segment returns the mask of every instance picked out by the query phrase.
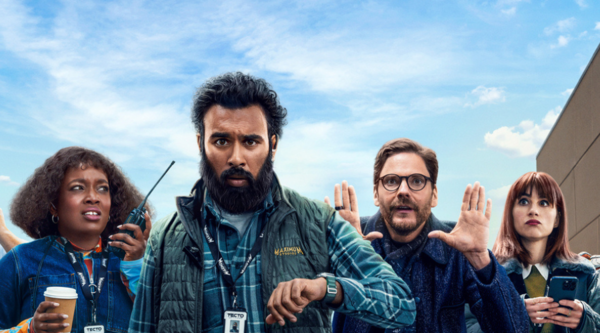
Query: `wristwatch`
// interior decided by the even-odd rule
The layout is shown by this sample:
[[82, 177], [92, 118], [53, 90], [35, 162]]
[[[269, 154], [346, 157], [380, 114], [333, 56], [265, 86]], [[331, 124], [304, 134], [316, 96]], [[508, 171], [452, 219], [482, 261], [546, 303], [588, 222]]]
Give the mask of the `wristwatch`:
[[334, 274], [324, 272], [322, 273], [317, 274], [315, 278], [320, 278], [322, 277], [326, 279], [327, 283], [326, 288], [326, 292], [325, 296], [322, 300], [323, 303], [326, 304], [333, 302], [337, 294], [337, 290], [335, 276]]

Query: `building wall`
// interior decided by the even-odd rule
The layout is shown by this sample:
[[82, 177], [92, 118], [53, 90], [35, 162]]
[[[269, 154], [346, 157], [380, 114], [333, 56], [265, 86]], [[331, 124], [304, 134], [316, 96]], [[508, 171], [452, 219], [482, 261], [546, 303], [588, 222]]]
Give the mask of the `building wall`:
[[575, 252], [585, 251], [595, 254], [600, 254], [600, 79], [600, 45], [583, 74], [561, 114], [537, 156], [537, 170], [548, 173], [559, 183], [565, 197], [569, 222], [569, 236], [571, 248]]

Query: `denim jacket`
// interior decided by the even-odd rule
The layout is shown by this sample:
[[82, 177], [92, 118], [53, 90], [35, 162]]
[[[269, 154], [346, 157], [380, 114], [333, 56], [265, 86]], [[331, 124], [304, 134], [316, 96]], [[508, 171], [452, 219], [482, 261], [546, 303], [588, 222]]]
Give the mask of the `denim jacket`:
[[[411, 258], [406, 270], [398, 267], [397, 263], [388, 257], [384, 259], [393, 267], [397, 274], [407, 282], [417, 302], [417, 318], [414, 326], [396, 330], [386, 330], [385, 332], [401, 333], [424, 332], [466, 332], [464, 312], [464, 304], [470, 304], [476, 316], [486, 329], [486, 332], [519, 332], [524, 333], [528, 332], [528, 318], [522, 301], [505, 272], [490, 252], [493, 273], [491, 282], [487, 284], [482, 282], [463, 254], [438, 239], [428, 239], [419, 255]], [[333, 325], [333, 333], [365, 332], [384, 332], [361, 321], [335, 313]], [[452, 231], [453, 223], [439, 221], [432, 213], [428, 221], [432, 230]], [[375, 230], [375, 225], [380, 216], [379, 212], [367, 220], [361, 217], [364, 235]], [[383, 255], [382, 239], [378, 239], [371, 242], [376, 252]]]
[[[71, 332], [84, 332], [84, 326], [91, 320], [89, 305], [76, 278], [75, 270], [67, 259], [63, 246], [56, 240], [56, 236], [49, 236], [42, 239], [20, 245], [16, 247], [0, 259], [0, 328], [6, 328], [13, 327], [23, 320], [33, 316], [39, 304], [45, 300], [44, 293], [47, 287], [56, 286], [73, 288], [77, 290], [78, 296]], [[104, 284], [99, 297], [97, 309], [97, 322], [105, 327], [105, 332], [127, 332], [129, 320], [132, 309], [132, 302], [120, 277], [120, 259], [110, 252], [108, 265], [107, 280]], [[94, 271], [98, 273], [101, 263], [100, 254], [93, 253]], [[83, 258], [80, 253], [76, 253], [81, 265], [84, 266]]]

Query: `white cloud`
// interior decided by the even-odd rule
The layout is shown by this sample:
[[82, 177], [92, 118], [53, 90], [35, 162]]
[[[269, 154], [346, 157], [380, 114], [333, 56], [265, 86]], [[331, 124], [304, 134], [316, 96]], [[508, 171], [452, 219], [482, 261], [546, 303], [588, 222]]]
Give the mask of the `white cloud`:
[[510, 127], [504, 126], [493, 131], [485, 134], [484, 139], [488, 148], [500, 151], [511, 157], [530, 157], [535, 156], [548, 135], [552, 127], [556, 121], [562, 109], [559, 105], [556, 108], [548, 112], [540, 124], [536, 124], [530, 120], [524, 120], [517, 126]]
[[575, 19], [576, 18], [572, 17], [570, 18], [558, 21], [557, 23], [544, 29], [544, 33], [547, 35], [551, 35], [556, 32], [561, 33], [563, 33], [571, 30], [575, 25]]
[[[20, 2], [8, 0], [0, 4], [0, 36], [8, 50], [42, 68], [53, 83], [52, 97], [62, 104], [60, 110], [35, 109], [29, 111], [34, 119], [49, 129], [52, 135], [60, 139], [85, 145], [101, 145], [108, 149], [144, 147], [149, 155], [168, 150], [186, 158], [197, 158], [197, 151], [187, 105], [181, 105], [177, 95], [191, 96], [194, 90], [189, 88], [207, 77], [231, 69], [246, 68], [269, 71], [289, 78], [288, 82], [300, 82], [315, 90], [330, 93], [380, 92], [395, 85], [427, 80], [440, 80], [446, 76], [450, 68], [456, 68], [453, 37], [445, 32], [425, 28], [406, 34], [385, 31], [377, 38], [360, 34], [352, 28], [337, 31], [299, 29], [302, 23], [287, 19], [285, 15], [271, 15], [260, 6], [236, 1], [214, 4], [210, 11], [205, 9], [206, 4], [185, 4], [175, 6], [165, 13], [159, 11], [153, 12], [135, 2], [91, 3], [83, 5], [68, 1], [53, 20], [44, 21], [32, 15], [32, 11]], [[231, 58], [230, 68], [211, 67], [216, 53], [221, 64], [224, 58]], [[100, 35], [93, 30], [93, 22], [111, 20]], [[189, 68], [207, 68], [208, 72], [188, 73]], [[161, 80], [177, 80], [180, 84], [160, 84]], [[384, 110], [390, 107], [387, 103], [371, 109]], [[145, 80], [153, 86], [137, 84]]]
[[341, 182], [343, 177], [356, 187], [360, 187], [364, 197], [368, 198], [372, 187], [371, 179], [364, 176], [372, 174], [374, 157], [377, 151], [361, 147], [357, 142], [362, 142], [369, 132], [380, 127], [370, 128], [361, 123], [316, 122], [301, 120], [291, 122], [287, 126], [276, 156], [275, 169], [283, 184], [312, 198], [323, 199], [317, 194], [322, 192], [324, 185], [327, 190], [325, 194], [332, 197], [333, 184]]
[[567, 89], [561, 93], [561, 95], [566, 96], [570, 96], [572, 93], [574, 89], [572, 88], [568, 88], [570, 89]]
[[516, 12], [516, 7], [511, 7], [510, 9], [502, 10], [500, 11], [504, 14], [508, 16], [514, 16]]
[[600, 30], [600, 22], [596, 22], [596, 24], [594, 30]]
[[499, 102], [503, 102], [506, 100], [505, 93], [503, 88], [493, 87], [488, 88], [482, 85], [476, 88], [468, 95], [467, 99], [474, 97], [478, 100], [474, 102], [467, 102], [464, 107], [475, 107], [486, 104], [491, 104]]
[[587, 6], [587, 4], [585, 0], [575, 0], [575, 1], [580, 8], [586, 8]]
[[491, 198], [492, 198], [494, 206], [497, 210], [498, 209], [503, 206], [506, 200], [508, 193], [510, 189], [511, 185], [508, 185], [498, 188], [487, 191], [487, 195]]
[[550, 45], [550, 48], [555, 49], [553, 48], [558, 48], [567, 46], [571, 38], [570, 36], [566, 36], [560, 35], [557, 39], [557, 43], [555, 44]]
[[11, 180], [9, 176], [1, 175], [0, 176], [0, 184], [5, 184], [9, 186], [16, 186], [20, 185], [20, 184]]
[[567, 45], [569, 41], [569, 37], [566, 37], [561, 35], [561, 36], [558, 37], [558, 45], [562, 47]]

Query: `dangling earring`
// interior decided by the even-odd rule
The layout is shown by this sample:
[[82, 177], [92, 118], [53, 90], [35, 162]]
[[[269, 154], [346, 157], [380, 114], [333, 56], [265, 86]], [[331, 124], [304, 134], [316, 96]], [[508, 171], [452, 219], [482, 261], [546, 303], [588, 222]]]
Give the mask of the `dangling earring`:
[[109, 214], [108, 221], [109, 223], [110, 220], [110, 216]]
[[[54, 224], [58, 224], [59, 218], [58, 216], [52, 215], [51, 220]], [[56, 208], [52, 202], [51, 204], [52, 208], [56, 211]], [[56, 221], [55, 219], [56, 217]]]

